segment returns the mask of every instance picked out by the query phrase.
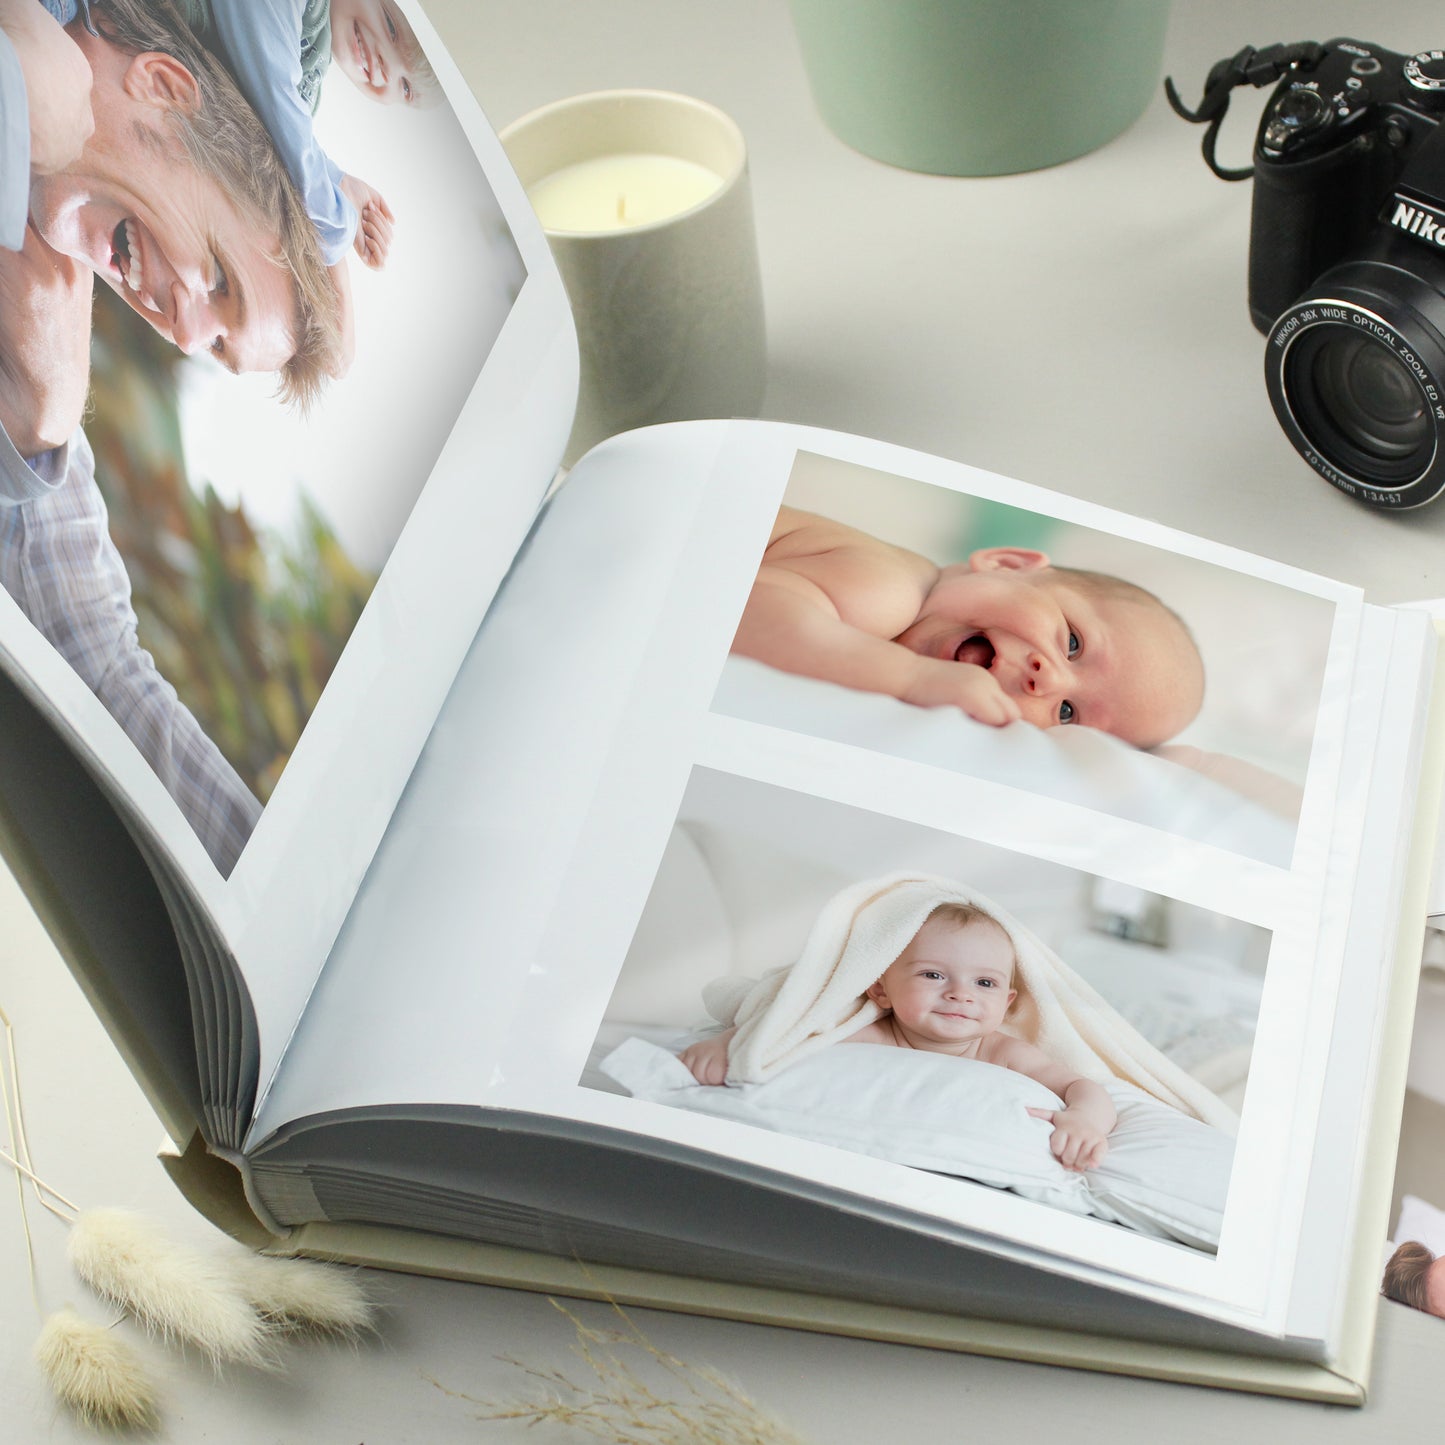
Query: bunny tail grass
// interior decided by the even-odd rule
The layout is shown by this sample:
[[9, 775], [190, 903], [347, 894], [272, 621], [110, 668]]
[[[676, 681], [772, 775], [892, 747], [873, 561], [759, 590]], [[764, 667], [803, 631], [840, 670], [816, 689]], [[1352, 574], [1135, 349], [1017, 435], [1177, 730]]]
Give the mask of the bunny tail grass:
[[285, 1328], [331, 1334], [353, 1339], [371, 1327], [373, 1308], [354, 1271], [301, 1259], [288, 1259], [237, 1253], [229, 1262], [240, 1291], [263, 1317]]
[[154, 1428], [159, 1418], [155, 1389], [133, 1347], [109, 1329], [89, 1321], [67, 1307], [47, 1318], [35, 1348], [35, 1358], [56, 1397], [89, 1425], [99, 1428], [141, 1430]]
[[131, 1312], [143, 1325], [166, 1338], [184, 1340], [202, 1349], [217, 1367], [227, 1362], [266, 1367], [275, 1363], [269, 1346], [273, 1332], [238, 1286], [225, 1255], [206, 1253], [167, 1241], [147, 1220], [123, 1210], [97, 1209], [81, 1212], [71, 1230], [68, 1255], [79, 1276], [101, 1297]]

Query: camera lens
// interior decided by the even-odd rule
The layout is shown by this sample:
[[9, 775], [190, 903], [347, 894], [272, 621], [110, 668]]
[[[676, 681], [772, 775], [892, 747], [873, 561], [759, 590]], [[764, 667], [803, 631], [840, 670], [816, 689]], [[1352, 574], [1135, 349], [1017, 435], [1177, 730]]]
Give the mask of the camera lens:
[[1385, 344], [1368, 336], [1322, 337], [1308, 361], [1311, 372], [1309, 380], [1320, 415], [1351, 446], [1385, 463], [1409, 458], [1431, 442], [1432, 428], [1423, 390], [1405, 365]]
[[1365, 260], [1344, 263], [1327, 273], [1274, 323], [1267, 348], [1266, 381], [1272, 406], [1291, 444], [1322, 477], [1356, 498], [1376, 505], [1402, 509], [1422, 505], [1445, 491], [1445, 456], [1439, 443], [1445, 424], [1445, 293], [1396, 266]]

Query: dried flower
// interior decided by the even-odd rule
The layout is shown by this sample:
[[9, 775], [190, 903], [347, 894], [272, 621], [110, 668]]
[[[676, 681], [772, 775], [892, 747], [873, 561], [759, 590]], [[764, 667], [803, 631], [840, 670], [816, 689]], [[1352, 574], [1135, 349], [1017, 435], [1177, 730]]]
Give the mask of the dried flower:
[[243, 1292], [227, 1257], [172, 1244], [147, 1220], [122, 1210], [96, 1209], [81, 1212], [72, 1227], [68, 1255], [78, 1274], [98, 1295], [133, 1314], [143, 1325], [168, 1339], [180, 1339], [200, 1347], [218, 1367], [225, 1362], [268, 1367], [274, 1359], [268, 1347], [275, 1329], [259, 1316]]
[[35, 1346], [35, 1358], [57, 1398], [93, 1427], [109, 1429], [151, 1429], [157, 1424], [158, 1412], [154, 1387], [144, 1365], [132, 1347], [112, 1330], [85, 1319], [68, 1307], [48, 1317]]
[[[482, 1407], [479, 1419], [520, 1421], [528, 1425], [552, 1424], [617, 1445], [805, 1445], [802, 1438], [751, 1400], [743, 1391], [712, 1368], [693, 1365], [655, 1347], [615, 1304], [614, 1308], [626, 1329], [601, 1331], [584, 1324], [571, 1310], [553, 1300], [553, 1304], [572, 1322], [578, 1335], [573, 1351], [592, 1374], [579, 1384], [561, 1370], [506, 1359], [544, 1389], [546, 1398], [539, 1400], [494, 1401], [466, 1395], [431, 1381], [447, 1395]], [[672, 1387], [661, 1394], [631, 1365], [626, 1352], [640, 1353]]]
[[299, 1259], [285, 1259], [238, 1252], [230, 1262], [233, 1276], [250, 1305], [266, 1319], [285, 1328], [331, 1334], [353, 1339], [371, 1327], [373, 1310], [355, 1271]]

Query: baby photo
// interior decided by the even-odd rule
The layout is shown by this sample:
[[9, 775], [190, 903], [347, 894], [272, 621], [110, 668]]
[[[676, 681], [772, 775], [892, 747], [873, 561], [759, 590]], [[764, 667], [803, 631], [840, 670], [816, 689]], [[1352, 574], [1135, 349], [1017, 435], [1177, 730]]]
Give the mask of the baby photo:
[[580, 1082], [994, 1188], [1209, 1253], [1218, 1244], [1270, 940], [1266, 929], [1080, 871], [770, 785], [695, 768], [668, 847]]
[[1322, 598], [1028, 510], [800, 452], [741, 619], [713, 706], [718, 712], [875, 749], [1093, 807], [1288, 867], [1316, 721], [1334, 607]]
[[0, 39], [16, 53], [27, 90], [52, 97], [30, 128], [29, 214], [0, 238], [0, 356], [0, 586], [92, 690], [161, 780], [222, 876], [229, 876], [304, 731], [525, 280], [519, 251], [457, 117], [446, 102], [404, 6], [384, 0], [278, 5], [239, 0], [58, 0], [20, 8]]

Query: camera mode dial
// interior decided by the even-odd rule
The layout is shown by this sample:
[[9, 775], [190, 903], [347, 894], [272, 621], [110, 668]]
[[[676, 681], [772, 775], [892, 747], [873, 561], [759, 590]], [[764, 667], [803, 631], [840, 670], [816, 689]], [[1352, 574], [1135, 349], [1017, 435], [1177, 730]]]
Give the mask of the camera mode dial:
[[1290, 89], [1277, 101], [1265, 127], [1261, 141], [1262, 147], [1266, 152], [1276, 154], [1303, 137], [1312, 135], [1328, 124], [1332, 117], [1332, 106], [1317, 89], [1301, 85]]
[[1411, 99], [1417, 104], [1434, 108], [1445, 107], [1445, 51], [1437, 49], [1420, 52], [1406, 62], [1403, 72], [1406, 81], [1412, 89]]

